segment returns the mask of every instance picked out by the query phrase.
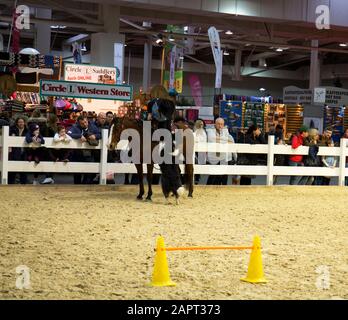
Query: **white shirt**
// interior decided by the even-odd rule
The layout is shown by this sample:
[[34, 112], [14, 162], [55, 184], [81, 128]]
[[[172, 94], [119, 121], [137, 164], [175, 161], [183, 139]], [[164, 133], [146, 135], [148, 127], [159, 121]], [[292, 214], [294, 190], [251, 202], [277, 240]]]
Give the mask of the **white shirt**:
[[[234, 139], [233, 138], [229, 133], [227, 128], [223, 128], [220, 132], [220, 133], [215, 129], [217, 128], [210, 128], [212, 129], [207, 129], [207, 133], [208, 143], [235, 143]], [[214, 164], [222, 161], [227, 162], [232, 160], [232, 156], [235, 161], [237, 160], [237, 153], [233, 153], [233, 155], [231, 152], [218, 154], [220, 153], [214, 153], [210, 152], [209, 154], [208, 152], [208, 161]]]

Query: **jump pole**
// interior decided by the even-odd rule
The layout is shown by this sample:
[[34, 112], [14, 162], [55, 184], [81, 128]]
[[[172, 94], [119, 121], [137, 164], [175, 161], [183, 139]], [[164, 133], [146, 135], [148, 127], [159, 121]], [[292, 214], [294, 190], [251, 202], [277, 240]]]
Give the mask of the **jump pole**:
[[163, 238], [161, 235], [157, 240], [156, 248], [154, 249], [156, 253], [152, 280], [150, 284], [152, 286], [157, 286], [161, 287], [166, 286], [175, 286], [176, 284], [171, 280], [169, 270], [166, 254], [167, 251], [196, 251], [219, 250], [251, 250], [251, 254], [248, 269], [247, 276], [240, 280], [252, 283], [266, 283], [267, 281], [264, 276], [262, 261], [260, 237], [256, 236], [254, 238], [252, 246], [215, 246], [193, 247], [165, 247]]

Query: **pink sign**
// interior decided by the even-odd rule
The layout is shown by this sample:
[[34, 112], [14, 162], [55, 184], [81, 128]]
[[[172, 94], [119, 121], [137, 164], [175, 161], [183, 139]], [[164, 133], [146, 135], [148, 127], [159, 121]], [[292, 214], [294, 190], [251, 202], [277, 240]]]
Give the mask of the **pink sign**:
[[194, 100], [196, 106], [201, 107], [202, 105], [202, 88], [200, 80], [198, 76], [194, 74], [193, 75], [189, 75], [188, 80], [191, 89], [191, 93]]

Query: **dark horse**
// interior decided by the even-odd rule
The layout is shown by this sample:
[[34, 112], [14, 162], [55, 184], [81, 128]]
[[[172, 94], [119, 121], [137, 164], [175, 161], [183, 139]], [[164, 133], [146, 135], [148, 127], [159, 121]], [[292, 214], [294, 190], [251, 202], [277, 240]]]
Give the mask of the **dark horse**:
[[[132, 129], [136, 130], [139, 134], [140, 140], [140, 152], [139, 156], [140, 162], [139, 164], [135, 164], [136, 169], [139, 180], [139, 193], [136, 199], [142, 200], [145, 192], [144, 189], [144, 180], [143, 165], [144, 161], [143, 154], [143, 128], [144, 124], [143, 121], [132, 118], [128, 116], [121, 118], [114, 118], [112, 125], [111, 138], [111, 142], [109, 146], [111, 150], [115, 149], [120, 139], [122, 131], [128, 129]], [[193, 190], [193, 177], [194, 179], [193, 161], [185, 164], [185, 172], [184, 177], [185, 179], [186, 189], [188, 189], [188, 196], [192, 198]], [[147, 163], [147, 170], [148, 192], [146, 200], [151, 200], [152, 192], [152, 187], [153, 171], [154, 163], [151, 156], [151, 163]], [[186, 160], [186, 155], [190, 156], [190, 152], [186, 152], [186, 147], [188, 140], [185, 135], [183, 139], [182, 152], [184, 157]], [[151, 140], [151, 154], [156, 146], [158, 146], [159, 142]], [[158, 129], [156, 122], [152, 120], [152, 130]], [[194, 136], [191, 129], [185, 129], [191, 131], [189, 132], [185, 131], [185, 133]], [[184, 129], [187, 127], [182, 127], [179, 125], [177, 125], [177, 129]], [[189, 139], [191, 140], [189, 145], [191, 145], [193, 140]], [[193, 152], [193, 144], [192, 146], [192, 154]]]

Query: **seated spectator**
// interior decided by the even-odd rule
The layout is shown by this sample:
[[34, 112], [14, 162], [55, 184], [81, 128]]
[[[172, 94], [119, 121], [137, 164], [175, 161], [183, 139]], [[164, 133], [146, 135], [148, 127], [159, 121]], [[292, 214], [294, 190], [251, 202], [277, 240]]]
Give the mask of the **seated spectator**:
[[[45, 142], [44, 138], [43, 137], [40, 132], [40, 128], [38, 124], [32, 123], [31, 123], [29, 127], [29, 130], [26, 135], [25, 138], [26, 143], [30, 144], [30, 148], [28, 148], [26, 152], [27, 156], [27, 159], [30, 163], [30, 161], [34, 160], [37, 165], [44, 156], [43, 148], [41, 147]], [[38, 173], [34, 173], [34, 179], [33, 184], [35, 185], [39, 184], [38, 179]]]
[[[72, 139], [66, 132], [66, 130], [64, 126], [58, 126], [57, 133], [54, 135], [53, 140], [56, 143], [69, 143], [73, 140]], [[59, 161], [68, 162], [69, 160], [70, 150], [68, 149], [52, 149], [51, 153], [54, 161]]]

